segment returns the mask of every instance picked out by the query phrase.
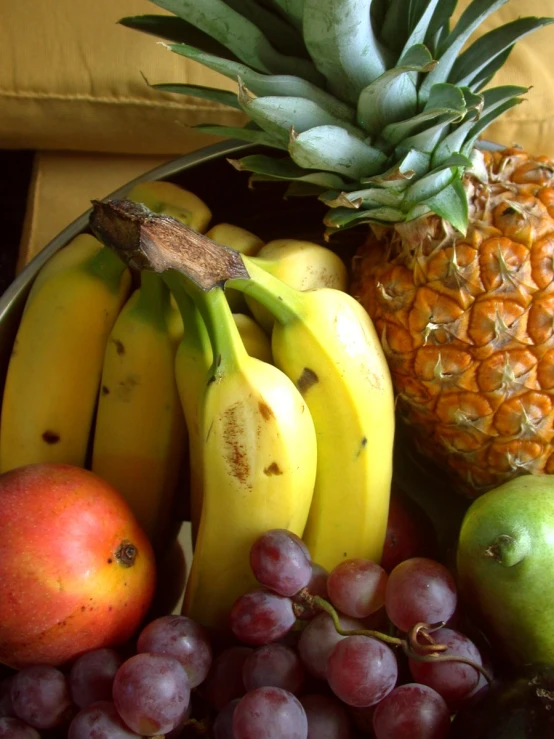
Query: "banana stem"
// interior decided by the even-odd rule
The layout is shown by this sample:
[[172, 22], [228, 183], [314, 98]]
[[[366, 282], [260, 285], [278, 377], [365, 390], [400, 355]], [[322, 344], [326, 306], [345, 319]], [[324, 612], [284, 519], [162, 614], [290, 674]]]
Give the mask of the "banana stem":
[[213, 355], [212, 370], [214, 377], [237, 368], [248, 356], [223, 289], [218, 287], [207, 292], [197, 291], [195, 296], [198, 308], [204, 319], [212, 345]]
[[162, 327], [166, 327], [166, 313], [169, 307], [170, 297], [169, 290], [159, 274], [144, 270], [141, 274], [141, 282], [138, 300], [136, 306], [137, 311], [145, 316], [153, 323]]
[[279, 323], [285, 324], [300, 316], [302, 312], [301, 304], [298, 298], [298, 292], [262, 268], [250, 258], [243, 256], [243, 260], [249, 276], [230, 277], [226, 282], [226, 288], [233, 288], [250, 296], [267, 308]]
[[115, 291], [119, 290], [121, 276], [126, 268], [125, 262], [120, 259], [118, 255], [108, 248], [104, 248], [98, 250], [88, 261], [86, 267], [90, 273], [99, 277]]
[[142, 205], [128, 201], [111, 200], [106, 202], [94, 201], [90, 222], [90, 226], [95, 235], [105, 244], [116, 252], [131, 267], [141, 270], [145, 269], [160, 273], [170, 269], [181, 272], [189, 282], [205, 292], [215, 287], [222, 287], [228, 278], [234, 276], [249, 277], [239, 252], [216, 243], [171, 217], [155, 214]]

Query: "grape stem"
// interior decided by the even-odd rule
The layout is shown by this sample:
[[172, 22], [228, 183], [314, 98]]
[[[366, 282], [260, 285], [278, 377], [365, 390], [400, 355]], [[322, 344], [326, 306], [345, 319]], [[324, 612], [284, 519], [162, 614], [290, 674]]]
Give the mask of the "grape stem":
[[[445, 626], [445, 622], [439, 622], [434, 624], [420, 623], [415, 624], [407, 634], [405, 639], [385, 634], [379, 631], [368, 629], [345, 629], [341, 626], [338, 613], [328, 600], [312, 594], [305, 588], [296, 595], [306, 607], [326, 612], [331, 618], [337, 632], [343, 636], [366, 636], [375, 638], [392, 646], [400, 647], [408, 658], [424, 662], [459, 662], [467, 664], [482, 674], [489, 684], [493, 681], [491, 674], [483, 666], [468, 658], [462, 656], [439, 654], [448, 649], [447, 645], [436, 643], [430, 634]], [[420, 637], [426, 641], [425, 645], [418, 641]]]

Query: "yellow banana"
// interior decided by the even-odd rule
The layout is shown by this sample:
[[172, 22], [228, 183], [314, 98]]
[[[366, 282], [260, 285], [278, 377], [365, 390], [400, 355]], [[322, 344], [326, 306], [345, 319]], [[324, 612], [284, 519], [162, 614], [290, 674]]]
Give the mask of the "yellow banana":
[[186, 453], [186, 427], [175, 381], [174, 367], [176, 346], [168, 327], [170, 306], [169, 291], [160, 276], [154, 273], [144, 272], [141, 276], [141, 285], [128, 300], [113, 326], [106, 349], [94, 436], [92, 470], [115, 487], [124, 497], [157, 550], [167, 545], [175, 511], [179, 476]]
[[186, 291], [182, 281], [177, 274], [169, 272], [163, 275], [181, 312], [183, 328], [183, 335], [175, 356], [175, 376], [180, 400], [188, 431], [190, 514], [193, 546], [196, 541], [201, 516], [203, 493], [202, 466], [202, 448], [200, 426], [200, 404], [208, 372], [213, 360], [212, 348], [202, 319], [192, 300]]
[[204, 391], [201, 402], [201, 423], [203, 494], [202, 512], [193, 561], [185, 592], [183, 613], [210, 628], [226, 627], [229, 611], [235, 599], [255, 584], [249, 564], [249, 551], [253, 542], [263, 532], [272, 528], [285, 528], [302, 535], [312, 498], [316, 469], [316, 440], [312, 419], [299, 392], [285, 375], [273, 366], [251, 357], [246, 353], [222, 289], [214, 288], [202, 295], [199, 305], [208, 328], [215, 360], [204, 382]]
[[[261, 248], [253, 260], [255, 264], [297, 290], [305, 291], [325, 287], [346, 291], [348, 279], [346, 266], [340, 257], [331, 250], [313, 242], [290, 239], [278, 239], [267, 243]], [[247, 305], [259, 325], [270, 334], [274, 320], [270, 311], [251, 297], [246, 297]]]
[[30, 295], [18, 330], [9, 364], [2, 403], [0, 427], [0, 473], [25, 464], [44, 462], [60, 462], [84, 466], [108, 335], [130, 288], [130, 274], [118, 257], [99, 243], [80, 239], [72, 253], [74, 243], [57, 253], [45, 267]]
[[263, 240], [249, 231], [241, 227], [227, 223], [220, 223], [213, 226], [206, 232], [206, 236], [217, 243], [233, 248], [243, 254], [249, 256], [253, 256], [258, 253], [264, 244]]
[[[243, 254], [250, 256], [257, 254], [262, 247], [264, 242], [259, 237], [245, 229], [228, 223], [221, 223], [214, 226], [206, 232], [206, 236], [212, 240], [224, 246], [230, 247]], [[244, 298], [239, 292], [232, 290], [225, 290], [226, 296], [233, 312], [237, 313], [246, 310], [247, 308]]]
[[[173, 272], [164, 275], [180, 310], [183, 335], [177, 351], [175, 362], [175, 375], [180, 399], [187, 425], [189, 446], [190, 516], [193, 545], [195, 544], [199, 528], [203, 497], [202, 466], [202, 447], [200, 429], [200, 403], [207, 375], [213, 360], [213, 352], [202, 317], [189, 296], [181, 278]], [[247, 352], [252, 356], [272, 363], [271, 348], [268, 337], [250, 317], [242, 314], [233, 314], [233, 318], [238, 329]]]
[[143, 204], [153, 212], [173, 217], [198, 232], [205, 232], [211, 219], [211, 212], [207, 205], [195, 194], [172, 183], [163, 181], [144, 181], [134, 186], [127, 196], [128, 200]]
[[304, 539], [315, 561], [330, 570], [345, 558], [360, 557], [380, 561], [386, 530], [391, 479], [394, 430], [394, 400], [390, 376], [384, 354], [370, 318], [360, 305], [345, 292], [325, 287], [304, 292], [293, 289], [260, 268], [254, 260], [243, 257], [250, 278], [231, 279], [228, 285], [238, 288], [261, 303], [273, 313], [275, 320], [272, 336], [272, 347], [275, 364], [294, 381], [304, 398], [313, 418], [317, 435], [317, 480]]

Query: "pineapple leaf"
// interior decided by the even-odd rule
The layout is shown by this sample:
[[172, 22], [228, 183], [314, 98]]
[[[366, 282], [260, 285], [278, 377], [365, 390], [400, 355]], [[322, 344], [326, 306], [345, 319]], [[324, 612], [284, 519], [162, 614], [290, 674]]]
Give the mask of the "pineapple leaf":
[[373, 222], [382, 223], [397, 223], [406, 220], [406, 214], [399, 209], [393, 208], [387, 206], [383, 206], [367, 210], [353, 210], [350, 208], [333, 208], [326, 213], [323, 222], [328, 228], [327, 233], [331, 234], [338, 230], [343, 230], [364, 223], [369, 223]]
[[374, 183], [380, 187], [388, 187], [400, 189], [404, 189], [410, 184], [410, 180], [416, 176], [421, 176], [429, 171], [431, 156], [423, 152], [414, 149], [409, 151], [401, 160], [388, 170], [375, 176], [367, 178], [361, 178], [361, 184], [370, 184]]
[[[423, 12], [415, 24], [410, 23], [412, 29], [410, 34], [404, 45], [401, 56], [404, 56], [407, 50], [413, 46], [423, 44], [427, 35], [429, 25], [440, 0], [426, 0], [423, 4]], [[415, 6], [415, 3], [410, 3], [410, 10]]]
[[390, 0], [379, 33], [381, 40], [391, 49], [400, 53], [410, 35], [410, 18], [414, 14], [409, 10], [415, 0]]
[[511, 98], [502, 104], [494, 107], [489, 113], [482, 116], [470, 129], [462, 150], [462, 153], [469, 155], [478, 136], [495, 120], [508, 110], [524, 101], [520, 98]]
[[247, 128], [235, 127], [213, 124], [201, 124], [194, 126], [195, 130], [222, 137], [232, 138], [244, 140], [259, 145], [286, 150], [286, 147], [283, 146], [268, 134], [262, 131]]
[[480, 91], [490, 83], [496, 73], [505, 63], [511, 53], [513, 47], [510, 47], [494, 59], [490, 64], [483, 68], [479, 74], [473, 79], [472, 88], [476, 91]]
[[317, 69], [328, 81], [330, 91], [344, 101], [355, 104], [362, 89], [386, 71], [386, 67], [381, 47], [372, 30], [370, 16], [372, 0], [304, 0], [303, 29], [305, 43]]
[[466, 113], [465, 100], [462, 92], [456, 86], [441, 84], [435, 86], [424, 110], [411, 118], [385, 126], [380, 134], [391, 146], [397, 146], [406, 138], [419, 132], [423, 124], [438, 119], [452, 121], [459, 119]]
[[316, 172], [308, 173], [296, 164], [288, 157], [279, 159], [263, 155], [250, 155], [237, 160], [229, 160], [234, 167], [241, 171], [249, 171], [255, 174], [257, 179], [286, 180], [303, 181], [318, 185], [327, 189], [344, 189], [348, 187], [346, 182], [336, 174], [325, 172]]
[[438, 123], [420, 132], [405, 139], [396, 147], [395, 152], [397, 156], [403, 156], [413, 149], [432, 155], [432, 153], [438, 145], [441, 140], [447, 135], [450, 123], [456, 120], [459, 120], [459, 116], [454, 114], [449, 114], [440, 117]]
[[432, 66], [433, 61], [429, 52], [422, 44], [410, 48], [401, 61], [403, 66], [398, 66], [386, 72], [361, 91], [358, 102], [357, 115], [357, 120], [361, 127], [371, 135], [375, 135], [387, 124], [409, 118], [417, 113], [417, 90], [415, 82], [411, 73], [427, 71]]
[[167, 47], [173, 52], [194, 60], [223, 75], [236, 81], [240, 78], [246, 87], [258, 96], [274, 96], [301, 97], [312, 101], [331, 114], [348, 121], [354, 121], [355, 115], [354, 110], [338, 100], [328, 93], [302, 78], [290, 75], [269, 75], [258, 73], [243, 64], [220, 58], [202, 51], [186, 44], [178, 44]]
[[422, 83], [419, 91], [420, 103], [425, 103], [434, 84], [447, 81], [453, 66], [463, 46], [470, 36], [476, 30], [486, 17], [506, 3], [509, 0], [472, 0], [463, 13], [451, 33], [445, 38], [439, 50], [439, 61], [436, 67], [430, 72]]
[[297, 28], [297, 30], [302, 31], [302, 24], [304, 0], [262, 0], [263, 5], [268, 5], [272, 8], [280, 11], [281, 15], [290, 21], [291, 24]]
[[320, 195], [319, 199], [330, 207], [344, 207], [354, 209], [358, 209], [361, 207], [368, 209], [383, 205], [391, 207], [398, 206], [401, 200], [401, 194], [392, 190], [374, 187], [367, 189], [354, 191], [347, 193], [343, 192], [329, 191]]
[[466, 234], [468, 221], [468, 206], [467, 197], [460, 178], [456, 176], [450, 184], [431, 198], [426, 203], [430, 210], [449, 223], [456, 229], [464, 235]]
[[226, 4], [234, 10], [250, 20], [261, 30], [272, 44], [279, 52], [293, 56], [307, 57], [307, 52], [302, 37], [298, 31], [279, 15], [264, 7], [254, 0], [225, 0]]
[[355, 138], [361, 139], [365, 137], [362, 131], [329, 113], [314, 102], [300, 97], [282, 97], [270, 96], [254, 98], [249, 97], [243, 85], [239, 83], [239, 102], [242, 108], [260, 127], [268, 132], [287, 147], [290, 131], [293, 127], [297, 133], [301, 133], [317, 126], [326, 125], [341, 127]]
[[150, 34], [175, 43], [187, 42], [215, 56], [238, 61], [237, 57], [224, 46], [211, 37], [180, 18], [173, 16], [151, 15], [141, 15], [143, 16], [126, 17], [119, 20], [119, 24], [128, 28]]
[[472, 85], [475, 78], [479, 78], [479, 73], [486, 67], [490, 75], [491, 63], [499, 56], [502, 63], [502, 54], [509, 49], [519, 40], [541, 27], [554, 22], [554, 18], [541, 18], [527, 17], [515, 20], [491, 31], [478, 38], [466, 51], [459, 56], [452, 68], [449, 81], [460, 86], [467, 85]]
[[357, 181], [361, 176], [368, 176], [382, 169], [387, 157], [380, 151], [375, 149], [349, 133], [344, 128], [331, 125], [325, 125], [311, 128], [303, 133], [297, 134], [293, 131], [289, 143], [289, 152], [293, 161], [300, 166], [307, 169], [317, 169], [331, 171]]
[[232, 9], [222, 0], [204, 0], [200, 3], [195, 0], [150, 0], [156, 5], [175, 14], [214, 38], [226, 47], [245, 64], [261, 72], [282, 74], [295, 73], [315, 83], [321, 82], [321, 78], [311, 62], [305, 59], [283, 55], [274, 48], [263, 33], [250, 21]]
[[226, 106], [235, 108], [240, 110], [240, 106], [238, 102], [236, 93], [230, 91], [190, 84], [170, 83], [151, 84], [152, 88], [163, 92], [179, 94], [191, 96], [202, 99], [206, 99]]
[[436, 58], [437, 52], [440, 47], [443, 40], [449, 33], [449, 22], [453, 14], [458, 0], [441, 0], [429, 24], [425, 38], [425, 42], [429, 47]]
[[472, 166], [471, 160], [467, 157], [458, 153], [453, 153], [439, 165], [407, 188], [405, 196], [405, 201], [410, 207], [415, 204], [421, 202], [426, 202], [440, 191], [446, 187], [449, 183], [457, 174], [455, 168], [468, 168]]

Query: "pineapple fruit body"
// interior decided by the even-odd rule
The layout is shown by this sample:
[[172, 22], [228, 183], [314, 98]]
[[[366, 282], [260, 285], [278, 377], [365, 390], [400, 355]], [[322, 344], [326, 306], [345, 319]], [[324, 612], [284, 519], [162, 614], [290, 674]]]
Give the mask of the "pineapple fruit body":
[[472, 497], [521, 473], [554, 474], [554, 165], [543, 157], [534, 159], [522, 150], [513, 148], [483, 155], [485, 179], [467, 173], [464, 179], [470, 210], [470, 223], [465, 237], [433, 214], [391, 228], [374, 227], [355, 259], [352, 291], [372, 316], [386, 353], [397, 394], [397, 411], [411, 428], [419, 449], [453, 472], [461, 488]]

